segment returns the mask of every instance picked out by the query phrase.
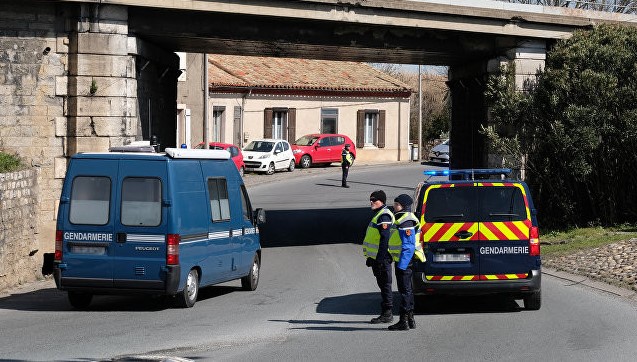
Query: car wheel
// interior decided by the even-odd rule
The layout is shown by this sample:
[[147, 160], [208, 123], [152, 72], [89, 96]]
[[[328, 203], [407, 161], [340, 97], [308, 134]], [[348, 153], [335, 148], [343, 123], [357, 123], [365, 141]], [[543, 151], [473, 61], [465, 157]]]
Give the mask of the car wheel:
[[530, 310], [539, 310], [541, 307], [541, 290], [538, 290], [528, 295], [523, 298], [524, 302], [524, 305], [525, 309]]
[[92, 300], [93, 295], [88, 293], [74, 292], [68, 291], [68, 299], [71, 305], [72, 306], [77, 309], [86, 309], [90, 304]]
[[310, 167], [312, 163], [311, 158], [309, 155], [305, 155], [303, 156], [302, 156], [299, 163], [300, 167], [305, 169]]
[[271, 175], [275, 173], [275, 168], [274, 163], [270, 163], [266, 172], [267, 175]]
[[248, 275], [241, 278], [242, 289], [248, 291], [253, 291], [257, 288], [259, 280], [260, 270], [260, 259], [257, 253], [256, 255], [255, 253], [252, 266]]
[[239, 173], [241, 177], [243, 177], [245, 173], [245, 169], [246, 168], [242, 167], [239, 169]]
[[186, 308], [193, 307], [197, 300], [199, 288], [198, 272], [194, 269], [191, 269], [187, 277], [186, 284], [183, 291], [178, 294], [178, 301], [180, 306]]
[[296, 161], [292, 160], [291, 159], [290, 164], [288, 168], [289, 173], [290, 172], [294, 171], [295, 167], [295, 162]]

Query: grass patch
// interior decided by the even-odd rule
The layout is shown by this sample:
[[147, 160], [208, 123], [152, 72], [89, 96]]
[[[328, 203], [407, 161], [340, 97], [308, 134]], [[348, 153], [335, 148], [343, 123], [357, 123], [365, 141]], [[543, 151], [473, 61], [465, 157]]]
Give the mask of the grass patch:
[[24, 168], [21, 160], [18, 156], [9, 154], [0, 151], [0, 173], [4, 173], [11, 172]]
[[581, 250], [589, 249], [633, 238], [637, 238], [637, 226], [633, 225], [623, 225], [614, 227], [594, 227], [573, 229], [565, 231], [550, 231], [540, 235], [542, 256], [560, 256], [574, 253]]

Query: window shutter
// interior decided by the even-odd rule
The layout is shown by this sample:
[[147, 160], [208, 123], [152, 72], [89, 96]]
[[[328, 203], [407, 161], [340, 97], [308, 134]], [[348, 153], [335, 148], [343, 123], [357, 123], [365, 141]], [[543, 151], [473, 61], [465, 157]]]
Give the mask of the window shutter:
[[379, 112], [378, 121], [377, 142], [377, 147], [380, 148], [384, 148], [385, 146], [385, 121], [386, 111], [384, 110], [380, 110]]
[[358, 110], [357, 113], [356, 144], [356, 148], [362, 148], [364, 147], [365, 127], [365, 111], [363, 110]]
[[272, 138], [272, 130], [273, 112], [272, 108], [267, 108], [265, 109], [264, 110], [264, 122], [263, 127], [264, 125], [263, 137], [266, 138]]
[[295, 141], [296, 139], [295, 133], [296, 123], [296, 109], [291, 107], [288, 111], [287, 140], [291, 143]]

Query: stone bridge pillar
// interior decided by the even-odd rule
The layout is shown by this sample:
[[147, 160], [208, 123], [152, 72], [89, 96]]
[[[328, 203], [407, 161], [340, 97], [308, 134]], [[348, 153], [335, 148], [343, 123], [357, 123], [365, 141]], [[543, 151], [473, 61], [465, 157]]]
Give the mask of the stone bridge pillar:
[[137, 134], [137, 81], [135, 77], [135, 57], [129, 54], [128, 15], [128, 7], [96, 4], [82, 4], [77, 9], [76, 19], [70, 18], [69, 49], [68, 59], [69, 61], [67, 109], [67, 155], [72, 155], [78, 152], [97, 151], [107, 151], [110, 146], [122, 145], [126, 141], [134, 139]]
[[472, 168], [501, 167], [496, 158], [489, 154], [488, 143], [486, 137], [479, 133], [480, 127], [489, 125], [489, 114], [484, 95], [489, 74], [494, 74], [500, 71], [500, 66], [515, 65], [516, 87], [521, 91], [529, 89], [535, 82], [537, 70], [543, 70], [546, 56], [546, 42], [542, 40], [530, 40], [521, 42], [515, 47], [503, 51], [504, 55], [494, 59], [477, 61], [472, 63], [449, 67], [449, 85], [451, 93], [452, 104], [451, 117], [452, 121], [451, 132], [451, 162], [450, 167], [453, 169]]

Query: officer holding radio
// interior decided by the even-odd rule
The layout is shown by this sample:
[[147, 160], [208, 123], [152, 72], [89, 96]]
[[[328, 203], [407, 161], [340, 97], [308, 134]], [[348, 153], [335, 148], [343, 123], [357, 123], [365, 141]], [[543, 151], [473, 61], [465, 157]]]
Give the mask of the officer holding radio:
[[392, 257], [389, 252], [389, 242], [391, 227], [394, 222], [394, 217], [391, 211], [386, 206], [386, 193], [380, 189], [371, 193], [370, 198], [371, 209], [374, 215], [371, 220], [366, 232], [363, 244], [363, 252], [366, 258], [366, 265], [372, 268], [378, 287], [380, 288], [382, 300], [381, 305], [381, 315], [370, 320], [371, 324], [390, 323], [393, 319], [392, 271], [391, 269]]

